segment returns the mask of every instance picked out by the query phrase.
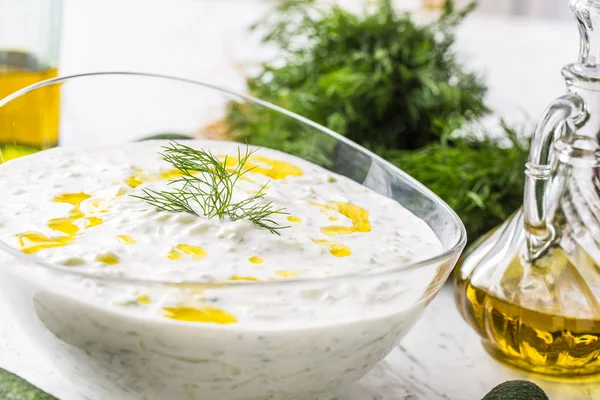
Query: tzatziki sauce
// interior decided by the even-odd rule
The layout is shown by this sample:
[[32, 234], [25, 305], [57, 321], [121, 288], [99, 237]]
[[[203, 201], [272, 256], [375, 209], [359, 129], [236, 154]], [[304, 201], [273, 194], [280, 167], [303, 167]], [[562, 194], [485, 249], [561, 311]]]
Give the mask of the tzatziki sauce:
[[[232, 189], [233, 200], [240, 201], [264, 190], [260, 204], [268, 203], [282, 212], [269, 217], [280, 229], [273, 233], [246, 219], [212, 218], [191, 213], [160, 211], [139, 197], [146, 193], [177, 189], [182, 174], [161, 158], [161, 150], [167, 141], [152, 141], [109, 147], [55, 148], [0, 165], [0, 240], [24, 255], [62, 267], [63, 271], [31, 266], [33, 260], [0, 252], [0, 264], [11, 266], [11, 272], [33, 296], [34, 320], [28, 322], [61, 371], [90, 399], [330, 400], [385, 356], [414, 323], [425, 305], [427, 290], [439, 272], [437, 266], [401, 270], [402, 266], [425, 260], [441, 253], [442, 245], [428, 225], [397, 202], [354, 181], [299, 158], [267, 148], [255, 148], [246, 165], [247, 171]], [[206, 149], [234, 168], [246, 146], [237, 143], [200, 140], [184, 142], [191, 147]]]

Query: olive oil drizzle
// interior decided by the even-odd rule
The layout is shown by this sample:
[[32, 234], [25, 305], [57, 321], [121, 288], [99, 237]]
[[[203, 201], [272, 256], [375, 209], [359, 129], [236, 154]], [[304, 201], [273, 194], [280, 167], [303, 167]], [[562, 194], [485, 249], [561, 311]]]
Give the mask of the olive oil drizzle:
[[325, 246], [330, 248], [330, 254], [336, 257], [345, 257], [351, 255], [351, 249], [345, 245], [340, 243], [327, 240], [315, 239], [311, 239], [314, 243], [320, 246]]
[[206, 257], [207, 253], [205, 249], [201, 247], [185, 244], [180, 244], [172, 248], [168, 256], [169, 259], [174, 260], [178, 260], [182, 259], [185, 255], [189, 255], [194, 260], [201, 260]]
[[[339, 235], [349, 235], [355, 233], [367, 233], [371, 231], [371, 225], [369, 219], [369, 212], [366, 210], [354, 204], [348, 203], [332, 202], [328, 204], [312, 204], [319, 206], [323, 212], [331, 211], [335, 211], [347, 218], [351, 220], [352, 226], [347, 226], [335, 225], [322, 227], [321, 232], [328, 236], [333, 237]], [[334, 216], [330, 216], [330, 220], [335, 221], [339, 219]]]
[[229, 324], [238, 322], [235, 316], [221, 309], [213, 307], [207, 307], [199, 308], [183, 306], [178, 306], [174, 307], [169, 307], [163, 308], [164, 316], [171, 319], [184, 322], [197, 322], [223, 324]]
[[[92, 199], [92, 195], [82, 192], [76, 193], [64, 193], [51, 198], [54, 203], [66, 203], [73, 206], [67, 217], [53, 218], [48, 221], [47, 226], [51, 229], [67, 236], [50, 236], [37, 232], [26, 232], [17, 235], [21, 251], [27, 254], [32, 254], [45, 249], [63, 247], [74, 243], [82, 228], [76, 222], [83, 221], [83, 229], [89, 229], [104, 223], [103, 219], [93, 214], [103, 214], [109, 211], [100, 207], [101, 199]], [[120, 263], [120, 259], [117, 255], [110, 253], [96, 255], [95, 261], [108, 265], [115, 265]], [[94, 210], [91, 215], [86, 215], [81, 208], [82, 203], [87, 200], [90, 200], [90, 204]], [[120, 235], [116, 237], [125, 244], [134, 244], [138, 242], [129, 236], [124, 235]]]
[[[20, 247], [20, 251], [27, 254], [33, 254], [45, 249], [63, 247], [74, 243], [81, 229], [76, 223], [77, 221], [84, 220], [84, 228], [88, 229], [103, 223], [102, 218], [95, 216], [86, 216], [81, 209], [81, 203], [93, 196], [83, 192], [78, 193], [63, 193], [52, 198], [52, 202], [69, 204], [73, 206], [67, 217], [54, 218], [49, 220], [47, 226], [51, 229], [65, 235], [61, 236], [48, 236], [39, 232], [25, 232], [17, 235]], [[107, 210], [101, 210], [102, 213]]]

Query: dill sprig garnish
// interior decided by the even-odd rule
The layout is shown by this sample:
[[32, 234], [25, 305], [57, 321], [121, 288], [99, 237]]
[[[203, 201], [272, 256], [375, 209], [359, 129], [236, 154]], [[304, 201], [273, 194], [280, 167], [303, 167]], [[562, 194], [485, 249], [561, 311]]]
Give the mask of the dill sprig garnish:
[[279, 230], [289, 227], [280, 225], [271, 218], [278, 214], [287, 214], [283, 209], [276, 209], [271, 201], [264, 201], [267, 183], [262, 186], [258, 192], [238, 202], [233, 202], [233, 190], [239, 179], [254, 168], [244, 168], [250, 157], [255, 151], [246, 147], [244, 154], [238, 147], [237, 165], [228, 167], [228, 157], [226, 156], [221, 160], [212, 154], [209, 150], [193, 148], [171, 140], [168, 146], [163, 146], [162, 158], [180, 172], [180, 177], [168, 183], [174, 189], [157, 191], [152, 189], [143, 189], [144, 196], [132, 195], [146, 202], [161, 211], [176, 213], [184, 212], [200, 216], [204, 216], [210, 219], [216, 218], [221, 219], [228, 218], [233, 221], [247, 219], [259, 227], [268, 230], [272, 233], [279, 234]]

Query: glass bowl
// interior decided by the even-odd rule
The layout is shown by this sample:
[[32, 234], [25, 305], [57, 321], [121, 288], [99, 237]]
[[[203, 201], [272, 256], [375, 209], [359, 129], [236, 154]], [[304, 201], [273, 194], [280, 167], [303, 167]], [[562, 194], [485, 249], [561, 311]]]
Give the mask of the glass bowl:
[[[274, 105], [204, 83], [158, 75], [125, 73], [95, 73], [48, 80], [28, 87], [0, 101], [0, 110], [12, 107], [45, 107], [38, 100], [42, 92], [60, 90], [61, 106], [59, 133], [61, 146], [122, 144], [155, 134], [168, 132], [213, 139], [228, 139], [221, 120], [231, 107], [256, 107], [275, 129], [284, 129], [301, 138], [302, 148], [284, 149], [396, 200], [426, 222], [442, 242], [443, 251], [417, 263], [392, 265], [376, 272], [263, 282], [183, 282], [174, 276], [162, 281], [109, 277], [51, 264], [34, 255], [21, 253], [5, 241], [0, 241], [0, 294], [41, 352], [47, 356], [80, 393], [90, 399], [116, 399], [329, 400], [348, 389], [391, 351], [411, 328], [449, 276], [466, 242], [465, 228], [454, 212], [428, 189], [383, 159], [328, 129]], [[149, 297], [188, 293], [225, 298], [242, 306], [259, 298], [266, 306], [287, 310], [285, 318], [258, 325], [192, 323], [132, 312], [132, 305], [105, 301], [105, 293], [143, 293]], [[6, 164], [22, 162], [27, 173], [52, 176], [51, 171], [29, 171], [26, 162], [31, 155]], [[352, 310], [368, 302], [369, 315], [355, 315]], [[10, 121], [0, 121], [5, 126], [11, 126], [13, 134], [28, 134]], [[0, 194], [0, 203], [6, 211], [11, 207]], [[0, 182], [6, 172], [0, 165]], [[281, 148], [275, 141], [268, 147]]]

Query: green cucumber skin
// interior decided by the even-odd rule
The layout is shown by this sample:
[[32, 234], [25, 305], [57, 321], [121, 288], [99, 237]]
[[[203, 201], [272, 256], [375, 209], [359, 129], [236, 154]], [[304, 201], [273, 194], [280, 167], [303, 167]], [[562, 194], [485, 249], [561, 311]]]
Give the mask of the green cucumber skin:
[[51, 395], [46, 393], [14, 374], [1, 368], [0, 369], [0, 399], [5, 400], [59, 400]]
[[193, 139], [193, 138], [187, 135], [174, 133], [161, 133], [163, 134], [159, 134], [153, 135], [139, 139], [138, 141], [159, 140], [189, 140]]
[[549, 398], [541, 388], [532, 382], [520, 380], [515, 380], [511, 381], [508, 381], [501, 384], [492, 389], [489, 393], [484, 396], [482, 400], [549, 400]]

